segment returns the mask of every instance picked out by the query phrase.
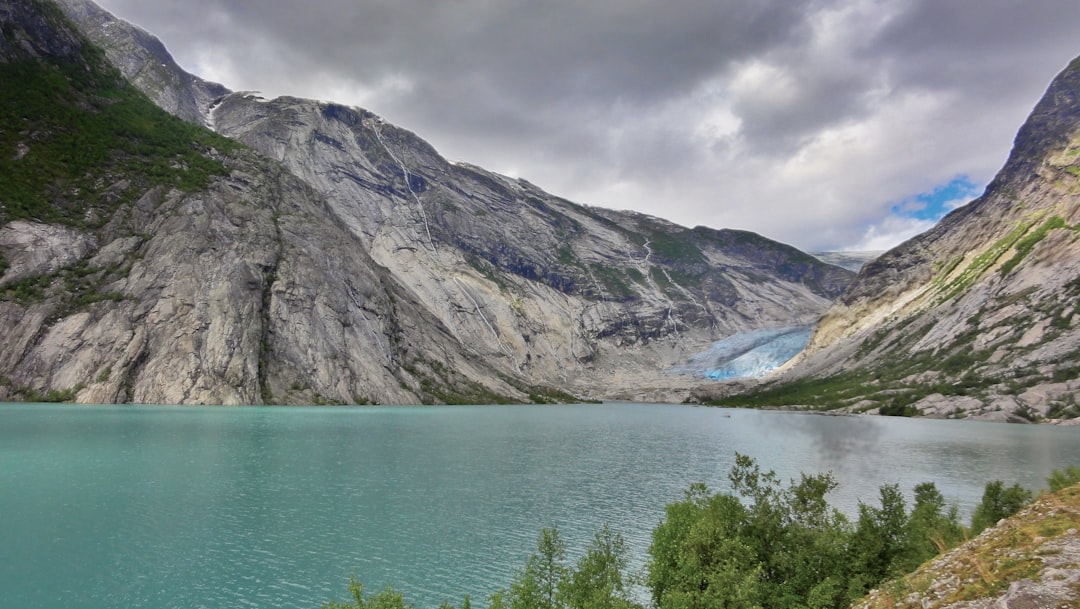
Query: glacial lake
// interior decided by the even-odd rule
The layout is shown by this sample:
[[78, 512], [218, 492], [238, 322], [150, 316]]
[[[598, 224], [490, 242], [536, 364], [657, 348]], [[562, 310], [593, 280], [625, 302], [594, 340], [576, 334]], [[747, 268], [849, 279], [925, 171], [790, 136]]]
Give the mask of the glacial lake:
[[853, 514], [859, 500], [876, 503], [878, 486], [898, 482], [908, 494], [917, 482], [931, 481], [968, 516], [987, 480], [1000, 479], [1038, 490], [1051, 470], [1080, 460], [1080, 428], [825, 415], [636, 404], [538, 406], [299, 408], [273, 407], [169, 407], [0, 404], [0, 598], [4, 607], [135, 608], [318, 607], [330, 598], [345, 599], [349, 575], [355, 574], [371, 592], [392, 584], [420, 609], [433, 608], [444, 599], [458, 605], [466, 592], [482, 608], [493, 589], [506, 586], [532, 550], [542, 527], [558, 527], [575, 557], [605, 522], [627, 538], [637, 568], [643, 564], [652, 528], [662, 519], [664, 507], [695, 481], [723, 491], [736, 452], [748, 454], [786, 480], [805, 472], [832, 471], [841, 483], [832, 503]]

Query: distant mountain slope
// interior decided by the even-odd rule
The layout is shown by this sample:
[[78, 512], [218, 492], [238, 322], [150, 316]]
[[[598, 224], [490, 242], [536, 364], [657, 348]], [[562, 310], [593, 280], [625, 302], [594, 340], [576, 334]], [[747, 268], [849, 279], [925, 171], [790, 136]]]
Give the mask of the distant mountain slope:
[[529, 386], [507, 384], [489, 366], [465, 354], [451, 333], [365, 253], [363, 245], [337, 222], [322, 197], [279, 165], [226, 139], [166, 114], [128, 84], [49, 2], [5, 0], [0, 3], [0, 313], [0, 398], [159, 403], [360, 402], [528, 400]]
[[980, 198], [948, 215], [936, 227], [880, 256], [861, 270], [855, 282], [821, 320], [806, 351], [786, 375], [753, 401], [937, 416], [974, 416], [1002, 420], [1031, 420], [1076, 417], [1080, 377], [1080, 62], [1078, 58], [1056, 77], [1017, 136], [1009, 160]]
[[[370, 112], [327, 103], [286, 97], [268, 101], [250, 93], [231, 93], [181, 71], [154, 37], [114, 18], [86, 0], [62, 0], [60, 4], [125, 76], [167, 111], [240, 141], [281, 164], [325, 198], [332, 224], [389, 273], [394, 283], [452, 335], [458, 353], [495, 369], [490, 385], [553, 385], [596, 397], [681, 399], [688, 380], [664, 372], [721, 338], [740, 331], [813, 322], [849, 283], [852, 273], [752, 233], [683, 227], [640, 214], [588, 208], [553, 196], [526, 181], [511, 179], [470, 165], [449, 163], [415, 134], [386, 123]], [[326, 263], [347, 276], [350, 266], [334, 258]], [[350, 399], [337, 391], [334, 399]]]

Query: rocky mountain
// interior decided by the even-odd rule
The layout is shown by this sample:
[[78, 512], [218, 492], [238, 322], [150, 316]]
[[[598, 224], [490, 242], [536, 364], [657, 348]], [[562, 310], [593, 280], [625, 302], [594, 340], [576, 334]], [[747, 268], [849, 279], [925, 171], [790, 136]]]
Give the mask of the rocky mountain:
[[444, 159], [424, 141], [364, 110], [296, 98], [264, 99], [250, 93], [234, 93], [183, 72], [154, 37], [83, 0], [46, 1], [0, 0], [3, 120], [0, 155], [0, 399], [75, 399], [82, 402], [233, 403], [381, 403], [539, 401], [591, 397], [671, 398], [689, 382], [664, 371], [733, 332], [804, 323], [815, 320], [850, 281], [851, 273], [749, 232], [682, 227], [644, 215], [585, 207], [560, 199], [529, 183]]
[[980, 198], [946, 216], [935, 228], [891, 250], [863, 267], [854, 283], [817, 325], [809, 346], [781, 379], [759, 390], [753, 400], [855, 411], [1023, 421], [1077, 417], [1080, 386], [1080, 59], [1076, 59], [1056, 77], [1017, 136], [1008, 161]]

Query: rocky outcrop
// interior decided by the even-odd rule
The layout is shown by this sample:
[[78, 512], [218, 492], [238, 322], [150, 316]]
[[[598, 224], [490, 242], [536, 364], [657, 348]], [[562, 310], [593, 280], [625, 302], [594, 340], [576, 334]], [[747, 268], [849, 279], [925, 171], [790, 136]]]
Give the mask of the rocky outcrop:
[[[6, 381], [0, 397], [59, 396], [95, 403], [118, 402], [212, 404], [279, 402], [417, 402], [434, 397], [422, 384], [429, 381], [454, 392], [456, 384], [484, 386], [494, 393], [525, 399], [521, 392], [499, 381], [488, 368], [460, 357], [455, 339], [365, 254], [357, 241], [330, 219], [323, 199], [295, 177], [248, 151], [227, 160], [231, 174], [203, 192], [154, 189], [140, 198], [129, 221], [116, 221], [105, 234], [114, 237], [82, 261], [76, 280], [104, 297], [73, 303], [71, 272], [49, 282], [33, 303], [0, 302], [0, 331], [5, 337], [0, 366]], [[458, 372], [451, 377], [441, 371], [451, 368]]]
[[[181, 153], [163, 166], [164, 175], [151, 179], [130, 168], [144, 165], [119, 162], [95, 166], [87, 176], [38, 157], [55, 139], [79, 141], [80, 129], [93, 127], [97, 135], [120, 147], [109, 156], [125, 159], [121, 141], [134, 132], [122, 117], [153, 125], [151, 130], [185, 134], [171, 123], [180, 123], [137, 94], [114, 88], [118, 76], [96, 58], [91, 47], [45, 4], [28, 0], [0, 4], [0, 14], [17, 20], [4, 23], [6, 69], [63, 67], [69, 77], [44, 85], [28, 80], [17, 85], [86, 111], [59, 131], [45, 117], [31, 124], [34, 154], [16, 159], [0, 188], [0, 398], [155, 403], [413, 403], [459, 399], [529, 400], [529, 386], [505, 382], [494, 369], [463, 351], [457, 338], [366, 253], [362, 243], [336, 219], [325, 199], [274, 161], [222, 139], [203, 150], [180, 134], [177, 142], [156, 142]], [[60, 189], [85, 211], [72, 217], [54, 214], [48, 202]], [[57, 176], [37, 192], [18, 172], [38, 173], [43, 167]], [[125, 104], [125, 114], [103, 124], [94, 114], [115, 104]], [[187, 166], [208, 165], [214, 178], [185, 181]], [[98, 105], [101, 89], [108, 86], [108, 104]], [[34, 216], [59, 218], [47, 224]]]
[[817, 383], [822, 406], [852, 410], [962, 417], [974, 416], [999, 420], [1044, 420], [1076, 417], [1080, 353], [1080, 177], [1080, 60], [1073, 61], [1053, 82], [1018, 135], [1008, 162], [980, 198], [948, 215], [936, 227], [886, 253], [864, 267], [849, 290], [833, 305], [819, 324], [808, 348], [779, 382], [803, 382], [824, 377], [835, 378], [836, 384]]
[[227, 96], [212, 111], [214, 129], [278, 160], [328, 198], [339, 221], [366, 245], [375, 261], [386, 267], [471, 348], [509, 374], [524, 373], [540, 383], [570, 385], [579, 391], [601, 387], [604, 395], [644, 379], [660, 384], [672, 381], [663, 370], [720, 337], [748, 329], [812, 321], [846, 283], [847, 275], [795, 250], [748, 233], [687, 229], [648, 216], [586, 208], [554, 197], [531, 184], [460, 164], [450, 164], [414, 134], [385, 123], [370, 112], [290, 97], [267, 101], [244, 93]]
[[1036, 502], [957, 548], [923, 565], [913, 573], [882, 586], [852, 605], [852, 609], [1021, 609], [1073, 607], [1080, 605], [1080, 488], [1072, 486], [1056, 493], [1043, 495]]
[[[158, 189], [133, 208], [138, 222], [104, 236], [100, 230], [82, 231], [79, 237], [92, 245], [72, 265], [33, 269], [5, 249], [8, 268], [1, 281], [37, 275], [51, 282], [41, 298], [10, 297], [1, 304], [18, 338], [0, 369], [9, 386], [40, 394], [85, 385], [76, 393], [82, 401], [253, 402], [263, 401], [406, 402], [546, 399], [543, 387], [603, 398], [680, 400], [690, 380], [665, 371], [734, 332], [812, 322], [846, 286], [852, 274], [753, 233], [681, 227], [650, 216], [584, 207], [553, 196], [530, 183], [444, 159], [422, 139], [364, 110], [287, 97], [268, 101], [250, 93], [233, 93], [182, 72], [157, 40], [83, 0], [61, 0], [60, 5], [126, 78], [168, 112], [248, 145], [265, 160], [237, 150], [227, 155], [229, 177], [216, 179], [206, 191]], [[68, 316], [56, 278], [89, 277], [105, 298]], [[64, 349], [82, 353], [74, 369]], [[29, 229], [21, 225], [4, 229], [20, 235]], [[306, 200], [302, 213], [291, 206]]]
[[74, 22], [81, 24], [80, 29], [95, 45], [104, 50], [108, 59], [126, 78], [166, 111], [189, 122], [202, 124], [212, 102], [229, 92], [223, 85], [206, 81], [185, 71], [178, 66], [160, 40], [135, 25], [119, 20], [90, 0], [56, 0], [58, 5]]

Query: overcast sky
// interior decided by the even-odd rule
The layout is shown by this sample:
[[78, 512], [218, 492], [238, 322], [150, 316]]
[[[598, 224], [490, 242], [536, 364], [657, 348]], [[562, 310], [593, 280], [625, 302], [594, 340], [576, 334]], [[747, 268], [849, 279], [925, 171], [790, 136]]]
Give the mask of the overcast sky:
[[445, 157], [525, 179], [575, 202], [653, 214], [684, 225], [747, 229], [807, 249], [885, 249], [929, 227], [946, 211], [977, 196], [1005, 161], [1014, 135], [1053, 77], [1080, 53], [1080, 1], [1063, 0], [97, 0], [105, 9], [158, 35], [185, 69], [238, 90], [316, 98], [364, 107], [430, 141]]

